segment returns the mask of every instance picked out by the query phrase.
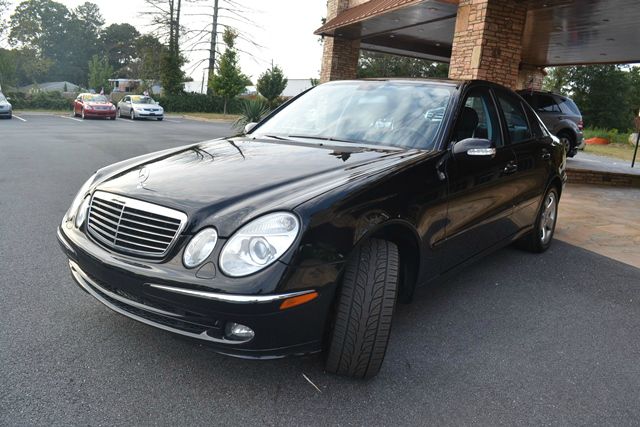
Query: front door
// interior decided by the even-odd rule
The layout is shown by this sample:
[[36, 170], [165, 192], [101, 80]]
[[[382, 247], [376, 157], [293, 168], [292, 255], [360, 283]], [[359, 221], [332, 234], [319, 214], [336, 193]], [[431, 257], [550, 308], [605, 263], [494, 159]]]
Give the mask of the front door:
[[447, 162], [447, 176], [449, 187], [449, 193], [444, 261], [442, 265], [442, 272], [450, 269], [507, 238], [516, 232], [511, 217], [516, 189], [513, 183], [513, 176], [517, 167], [515, 154], [511, 148], [505, 143], [498, 110], [490, 90], [484, 87], [477, 87], [470, 90], [458, 115], [452, 138], [451, 144], [468, 138], [489, 139], [495, 149], [494, 155], [476, 156], [465, 153], [454, 155]]
[[496, 89], [494, 91], [504, 118], [505, 130], [511, 147], [516, 155], [517, 167], [514, 177], [518, 189], [514, 203], [514, 210], [513, 219], [519, 230], [526, 228], [534, 222], [547, 185], [547, 179], [552, 173], [551, 138], [540, 126], [532, 110], [516, 96], [504, 90]]

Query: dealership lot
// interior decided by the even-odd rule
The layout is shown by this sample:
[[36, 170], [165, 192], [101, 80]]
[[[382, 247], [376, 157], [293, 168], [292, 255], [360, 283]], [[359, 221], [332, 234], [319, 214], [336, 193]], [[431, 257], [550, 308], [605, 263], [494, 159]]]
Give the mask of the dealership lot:
[[231, 134], [230, 124], [205, 122], [168, 117], [164, 122], [81, 120], [66, 116], [18, 113], [21, 120], [0, 120], [0, 329], [0, 425], [231, 424], [455, 425], [466, 424], [636, 424], [640, 418], [640, 270], [559, 241], [544, 255], [536, 256], [510, 248], [495, 253], [482, 261], [417, 293], [414, 304], [398, 306], [389, 352], [379, 376], [365, 383], [324, 374], [320, 355], [271, 361], [244, 361], [215, 354], [206, 347], [140, 324], [111, 312], [74, 286], [54, 232], [78, 187], [98, 167], [144, 153]]

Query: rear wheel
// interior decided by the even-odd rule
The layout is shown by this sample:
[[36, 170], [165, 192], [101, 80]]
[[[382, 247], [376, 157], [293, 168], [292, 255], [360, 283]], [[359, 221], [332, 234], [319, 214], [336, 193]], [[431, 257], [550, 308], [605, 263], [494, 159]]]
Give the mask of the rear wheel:
[[574, 157], [576, 153], [575, 152], [575, 138], [566, 131], [563, 131], [558, 134], [559, 141], [565, 146], [567, 157]]
[[557, 220], [558, 202], [559, 200], [557, 188], [553, 187], [548, 190], [545, 196], [542, 204], [539, 210], [533, 230], [518, 241], [519, 246], [526, 250], [536, 253], [541, 253], [547, 250], [550, 246], [552, 242]]
[[325, 370], [336, 374], [360, 378], [369, 378], [375, 376], [379, 371], [385, 355], [389, 338], [399, 279], [399, 253], [396, 244], [383, 240], [371, 239], [358, 248], [346, 267], [337, 302], [334, 327], [331, 335]]

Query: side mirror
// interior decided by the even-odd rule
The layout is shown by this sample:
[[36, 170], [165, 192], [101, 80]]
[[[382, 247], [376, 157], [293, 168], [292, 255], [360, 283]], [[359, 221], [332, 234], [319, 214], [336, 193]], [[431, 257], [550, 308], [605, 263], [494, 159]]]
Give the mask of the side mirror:
[[254, 122], [251, 122], [246, 125], [244, 129], [244, 133], [247, 134], [258, 124]]
[[465, 154], [469, 156], [480, 156], [493, 157], [496, 153], [496, 149], [494, 145], [490, 140], [477, 138], [468, 138], [455, 143], [453, 147], [453, 155], [460, 155]]

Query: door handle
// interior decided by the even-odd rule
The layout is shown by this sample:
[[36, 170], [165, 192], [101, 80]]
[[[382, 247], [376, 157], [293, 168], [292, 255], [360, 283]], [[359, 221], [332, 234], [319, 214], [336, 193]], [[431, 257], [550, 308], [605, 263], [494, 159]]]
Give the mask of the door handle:
[[513, 174], [513, 173], [517, 172], [518, 168], [518, 166], [516, 162], [515, 161], [511, 161], [505, 166], [503, 171], [505, 175]]

